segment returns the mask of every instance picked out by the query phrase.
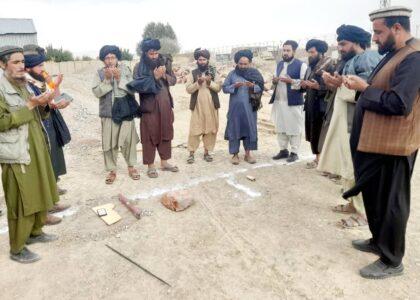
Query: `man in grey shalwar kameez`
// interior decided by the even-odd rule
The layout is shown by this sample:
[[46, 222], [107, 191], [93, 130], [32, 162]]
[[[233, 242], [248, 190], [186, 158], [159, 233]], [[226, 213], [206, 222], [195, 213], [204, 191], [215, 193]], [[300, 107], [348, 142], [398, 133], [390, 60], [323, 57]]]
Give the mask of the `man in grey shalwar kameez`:
[[115, 46], [107, 46], [101, 47], [100, 54], [100, 59], [104, 62], [105, 66], [97, 71], [92, 88], [94, 95], [100, 99], [99, 106], [99, 116], [101, 117], [102, 131], [102, 145], [106, 170], [110, 173], [106, 178], [106, 184], [112, 184], [116, 177], [117, 160], [118, 152], [120, 148], [128, 167], [129, 176], [134, 180], [140, 179], [138, 172], [134, 167], [137, 162], [137, 154], [136, 146], [139, 141], [139, 138], [135, 128], [135, 123], [133, 118], [116, 123], [113, 113], [113, 106], [116, 101], [124, 101], [126, 96], [133, 97], [132, 92], [128, 90], [126, 84], [132, 80], [132, 75], [130, 69], [119, 61], [121, 58], [121, 53], [119, 48]]
[[[264, 89], [264, 79], [258, 70], [249, 66], [252, 61], [253, 55], [250, 50], [241, 50], [236, 53], [234, 58], [236, 65], [235, 70], [231, 71], [225, 80], [223, 86], [223, 92], [230, 95], [229, 107], [227, 117], [227, 125], [225, 133], [225, 139], [229, 141], [229, 151], [233, 156], [231, 162], [236, 165], [239, 164], [239, 155], [238, 157], [241, 139], [245, 150], [245, 161], [252, 164], [256, 162], [255, 158], [251, 156], [250, 151], [257, 150], [258, 137], [257, 130], [257, 111], [260, 107], [261, 96]], [[256, 100], [251, 101], [251, 97]]]

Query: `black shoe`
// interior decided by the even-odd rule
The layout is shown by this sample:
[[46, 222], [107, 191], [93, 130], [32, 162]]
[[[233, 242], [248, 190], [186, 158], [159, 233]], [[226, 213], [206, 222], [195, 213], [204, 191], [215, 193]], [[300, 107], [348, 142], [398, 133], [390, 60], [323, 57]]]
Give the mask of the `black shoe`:
[[43, 233], [41, 235], [35, 236], [30, 236], [26, 242], [27, 246], [28, 245], [36, 243], [48, 243], [53, 241], [58, 240], [58, 236], [53, 234], [49, 234]]
[[292, 152], [291, 152], [289, 156], [286, 161], [289, 163], [291, 163], [297, 161], [299, 158], [297, 154]]
[[360, 274], [363, 278], [372, 279], [384, 279], [388, 277], [398, 276], [403, 274], [404, 268], [402, 262], [399, 266], [395, 267], [387, 265], [384, 263], [379, 259], [378, 260], [371, 264], [365, 267], [360, 270]]
[[289, 157], [289, 151], [287, 149], [283, 149], [285, 150], [282, 150], [276, 155], [271, 158], [274, 160], [284, 159]]
[[380, 255], [380, 249], [374, 244], [373, 244], [371, 239], [364, 240], [360, 239], [358, 240], [356, 240], [352, 241], [352, 246], [356, 249], [360, 251], [365, 252], [373, 253], [379, 255]]
[[20, 253], [16, 254], [10, 254], [10, 257], [11, 259], [20, 263], [26, 264], [35, 262], [41, 259], [40, 256], [35, 253], [30, 251], [30, 250], [25, 247], [24, 247]]

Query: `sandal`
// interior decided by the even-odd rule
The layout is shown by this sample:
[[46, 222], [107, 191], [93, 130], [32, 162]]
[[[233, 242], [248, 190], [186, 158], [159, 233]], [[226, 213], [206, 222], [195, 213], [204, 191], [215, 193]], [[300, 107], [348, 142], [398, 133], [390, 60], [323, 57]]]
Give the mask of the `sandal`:
[[208, 154], [204, 154], [204, 160], [207, 162], [212, 162], [213, 160], [213, 158], [210, 154], [206, 153]]
[[244, 157], [244, 161], [248, 162], [250, 164], [254, 164], [256, 163], [256, 159], [250, 155], [245, 155]]
[[356, 213], [356, 211], [354, 207], [349, 203], [350, 204], [342, 204], [335, 206], [332, 207], [332, 211], [338, 213], [347, 214], [351, 214]]
[[161, 167], [162, 172], [163, 171], [178, 172], [179, 172], [179, 168], [177, 166], [173, 166], [167, 165], [169, 166]]
[[105, 182], [105, 183], [109, 185], [111, 184], [115, 181], [116, 177], [116, 173], [113, 171], [111, 171], [107, 176]]
[[190, 164], [194, 163], [195, 161], [194, 154], [190, 154], [187, 160], [187, 163]]
[[351, 217], [347, 219], [343, 219], [337, 224], [343, 228], [355, 228], [361, 226], [365, 226], [368, 224], [366, 219], [363, 217], [359, 215], [355, 215], [357, 216], [351, 216]]
[[306, 164], [306, 169], [312, 169], [317, 168], [318, 164], [318, 161], [315, 160]]
[[133, 168], [129, 168], [128, 171], [128, 173], [131, 179], [132, 178], [134, 180], [138, 180], [140, 179], [140, 175], [137, 170], [138, 169]]
[[149, 178], [157, 178], [158, 176], [157, 170], [154, 168], [152, 169], [148, 169], [147, 174]]

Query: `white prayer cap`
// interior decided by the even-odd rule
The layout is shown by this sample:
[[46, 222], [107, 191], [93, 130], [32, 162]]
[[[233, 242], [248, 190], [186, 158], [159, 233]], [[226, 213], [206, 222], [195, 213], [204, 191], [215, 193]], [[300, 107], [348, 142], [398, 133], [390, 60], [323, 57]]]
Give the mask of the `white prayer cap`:
[[412, 9], [402, 6], [391, 6], [393, 7], [388, 7], [379, 9], [374, 11], [369, 14], [370, 20], [373, 21], [377, 19], [389, 17], [401, 17], [399, 16], [411, 18], [411, 15]]

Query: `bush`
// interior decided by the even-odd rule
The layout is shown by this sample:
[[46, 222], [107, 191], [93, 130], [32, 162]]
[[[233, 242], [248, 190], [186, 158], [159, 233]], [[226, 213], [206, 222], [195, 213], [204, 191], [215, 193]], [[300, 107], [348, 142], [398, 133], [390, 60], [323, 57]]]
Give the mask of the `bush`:
[[63, 48], [57, 49], [53, 48], [53, 47], [54, 46], [50, 45], [45, 48], [46, 52], [46, 60], [49, 61], [59, 62], [72, 61], [74, 60], [73, 55], [70, 51], [66, 50], [61, 49]]

